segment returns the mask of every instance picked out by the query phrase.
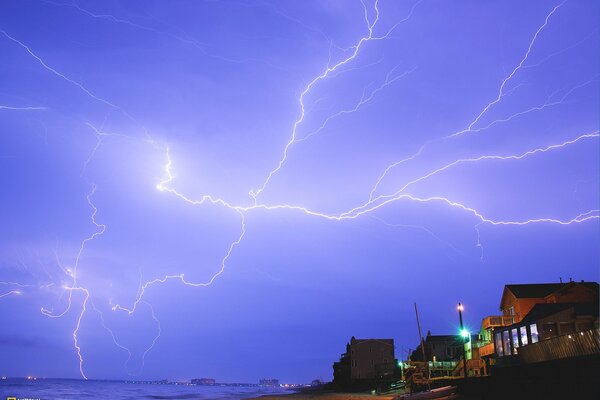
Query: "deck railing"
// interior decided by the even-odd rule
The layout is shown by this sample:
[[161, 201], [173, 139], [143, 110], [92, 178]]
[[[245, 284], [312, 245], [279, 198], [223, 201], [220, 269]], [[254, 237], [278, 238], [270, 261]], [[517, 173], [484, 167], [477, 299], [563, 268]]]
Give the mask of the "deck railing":
[[510, 325], [514, 323], [514, 316], [511, 315], [507, 316], [491, 316], [485, 317], [482, 321], [482, 329], [486, 329], [504, 326]]
[[519, 354], [522, 360], [526, 363], [533, 363], [558, 359], [597, 354], [600, 354], [600, 343], [599, 332], [596, 328], [588, 331], [573, 333], [545, 340], [519, 348]]

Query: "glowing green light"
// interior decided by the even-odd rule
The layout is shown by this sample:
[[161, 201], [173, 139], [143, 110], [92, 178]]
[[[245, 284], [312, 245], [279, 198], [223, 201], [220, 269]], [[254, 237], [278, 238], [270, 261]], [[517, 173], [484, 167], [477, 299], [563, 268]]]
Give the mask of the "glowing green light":
[[460, 331], [460, 335], [464, 338], [468, 338], [470, 336], [469, 332], [465, 329], [464, 329]]

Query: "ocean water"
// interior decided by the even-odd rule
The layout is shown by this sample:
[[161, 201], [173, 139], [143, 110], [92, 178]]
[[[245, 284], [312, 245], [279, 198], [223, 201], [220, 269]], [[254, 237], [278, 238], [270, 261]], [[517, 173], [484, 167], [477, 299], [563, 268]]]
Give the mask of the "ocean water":
[[242, 399], [271, 394], [290, 393], [280, 388], [252, 387], [204, 386], [170, 385], [163, 385], [106, 381], [95, 381], [52, 379], [39, 379], [35, 381], [23, 379], [12, 379], [0, 380], [0, 400], [5, 400], [10, 397], [25, 400], [52, 400], [73, 399], [92, 400], [96, 399], [117, 400], [150, 399]]

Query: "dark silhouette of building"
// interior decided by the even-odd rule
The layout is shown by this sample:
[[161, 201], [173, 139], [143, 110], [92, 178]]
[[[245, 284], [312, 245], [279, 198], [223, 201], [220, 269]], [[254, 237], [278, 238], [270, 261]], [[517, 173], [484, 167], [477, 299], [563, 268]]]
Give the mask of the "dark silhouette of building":
[[341, 355], [340, 361], [333, 363], [334, 377], [334, 384], [341, 387], [348, 386], [352, 386], [356, 387], [372, 383], [378, 385], [388, 382], [391, 382], [398, 378], [399, 369], [394, 354], [394, 343], [393, 339], [357, 339], [353, 336], [350, 341], [346, 346], [346, 352]]
[[260, 379], [259, 381], [259, 385], [261, 386], [272, 387], [276, 387], [280, 386], [278, 379], [274, 379], [271, 378], [267, 379]]
[[463, 353], [463, 338], [457, 334], [458, 335], [432, 335], [429, 330], [426, 337], [423, 339], [426, 360], [423, 360], [423, 353], [421, 344], [413, 351], [410, 357], [411, 361], [455, 361], [459, 360]]
[[197, 385], [214, 385], [216, 384], [216, 380], [211, 378], [201, 378], [199, 379], [192, 379], [191, 382], [192, 384]]

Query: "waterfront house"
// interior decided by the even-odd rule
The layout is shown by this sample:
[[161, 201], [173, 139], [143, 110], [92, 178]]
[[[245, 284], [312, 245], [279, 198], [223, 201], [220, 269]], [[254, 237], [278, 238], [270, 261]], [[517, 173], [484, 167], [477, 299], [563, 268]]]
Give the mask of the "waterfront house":
[[[528, 314], [517, 323], [494, 330], [494, 337], [495, 355], [500, 362], [507, 357], [513, 362], [538, 362], [553, 359], [579, 356], [593, 354], [598, 351], [598, 302], [558, 303], [535, 304]], [[520, 357], [512, 357], [520, 354]]]
[[394, 351], [394, 343], [393, 339], [357, 339], [353, 336], [346, 346], [346, 352], [342, 354], [339, 361], [333, 364], [334, 376], [334, 384], [341, 386], [359, 385], [363, 382], [380, 382], [391, 381], [396, 378], [398, 369]]
[[570, 303], [593, 302], [598, 300], [598, 283], [594, 282], [577, 282], [571, 281], [566, 283], [514, 284], [505, 285], [500, 304], [500, 309], [505, 317], [509, 317], [513, 319], [512, 323], [518, 323], [525, 317], [536, 304], [545, 303]]

